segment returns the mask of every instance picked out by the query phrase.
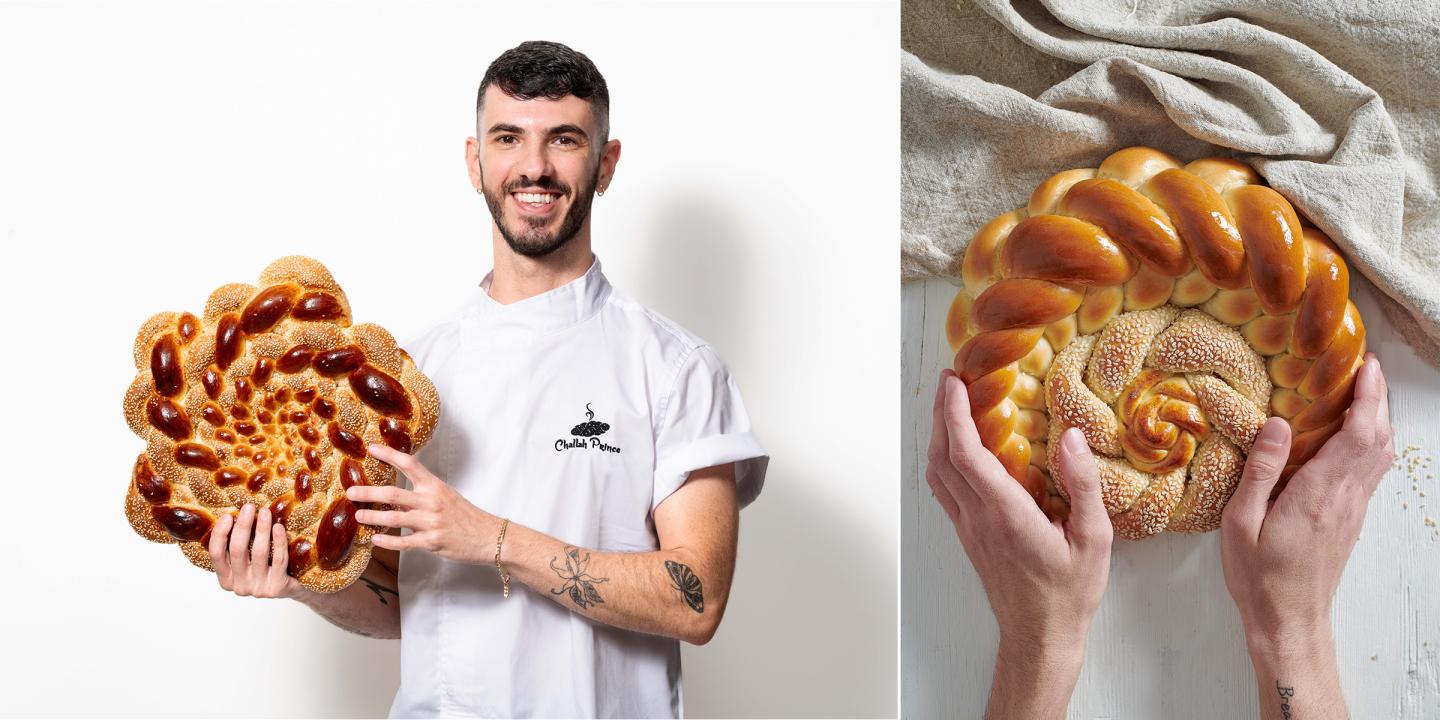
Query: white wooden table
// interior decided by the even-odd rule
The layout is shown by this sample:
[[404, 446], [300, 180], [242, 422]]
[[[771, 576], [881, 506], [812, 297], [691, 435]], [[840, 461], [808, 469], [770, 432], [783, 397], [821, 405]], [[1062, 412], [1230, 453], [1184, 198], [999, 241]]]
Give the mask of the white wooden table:
[[[1422, 464], [1411, 474], [1405, 465], [1388, 473], [1371, 502], [1366, 522], [1338, 591], [1333, 613], [1343, 687], [1353, 718], [1440, 718], [1440, 530], [1425, 521], [1440, 517], [1440, 440], [1440, 372], [1423, 362], [1399, 339], [1376, 306], [1371, 285], [1352, 280], [1352, 293], [1367, 325], [1369, 348], [1379, 354], [1389, 383], [1398, 454]], [[1070, 705], [1071, 719], [1246, 718], [1258, 715], [1256, 693], [1238, 614], [1225, 588], [1219, 554], [1219, 533], [1197, 536], [1168, 533], [1143, 542], [1116, 541], [1107, 591], [1090, 633], [1083, 670]], [[932, 403], [939, 373], [954, 360], [944, 338], [943, 318], [957, 288], [944, 280], [902, 286], [902, 693], [904, 718], [980, 718], [991, 682], [998, 631], [981, 586], [948, 521], [923, 479]]]

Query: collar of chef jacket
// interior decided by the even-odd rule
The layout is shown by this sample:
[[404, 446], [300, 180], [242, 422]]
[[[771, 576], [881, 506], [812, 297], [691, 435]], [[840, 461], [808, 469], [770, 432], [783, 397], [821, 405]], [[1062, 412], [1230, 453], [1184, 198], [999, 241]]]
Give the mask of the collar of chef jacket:
[[[406, 347], [437, 387], [443, 408], [434, 436], [418, 455], [423, 464], [478, 507], [571, 544], [600, 551], [638, 552], [659, 549], [650, 511], [695, 468], [736, 461], [742, 502], [752, 500], [763, 480], [766, 459], [749, 426], [739, 394], [722, 363], [702, 341], [611, 288], [596, 260], [582, 277], [555, 289], [505, 306], [489, 296], [489, 274], [455, 320], [442, 323]], [[588, 620], [554, 602], [545, 590], [513, 586], [510, 598], [503, 598], [494, 564], [466, 565], [411, 551], [401, 561], [402, 677], [392, 716], [477, 715], [481, 716], [676, 717], [681, 709], [679, 646], [674, 640], [622, 630]]]
[[464, 316], [475, 319], [484, 330], [486, 343], [495, 346], [511, 346], [524, 343], [536, 337], [560, 331], [587, 320], [603, 307], [613, 290], [601, 270], [600, 261], [592, 255], [592, 262], [587, 272], [580, 277], [552, 290], [509, 304], [498, 303], [489, 293], [494, 272], [487, 273], [465, 307]]

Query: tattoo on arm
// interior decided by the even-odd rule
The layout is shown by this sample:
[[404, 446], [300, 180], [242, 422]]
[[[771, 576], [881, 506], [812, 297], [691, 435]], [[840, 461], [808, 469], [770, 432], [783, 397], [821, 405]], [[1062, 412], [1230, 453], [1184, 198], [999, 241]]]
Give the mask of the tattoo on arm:
[[684, 600], [691, 609], [699, 614], [704, 612], [704, 601], [701, 581], [689, 566], [669, 560], [665, 560], [664, 564], [673, 586], [681, 593]]
[[582, 559], [579, 549], [567, 546], [564, 551], [565, 567], [561, 568], [556, 565], [557, 558], [551, 558], [550, 567], [564, 581], [560, 587], [550, 590], [553, 595], [568, 594], [571, 600], [583, 610], [594, 604], [603, 604], [604, 600], [594, 586], [606, 582], [608, 578], [595, 577], [585, 572], [590, 559], [590, 553], [586, 552]]
[[368, 585], [371, 591], [375, 593], [380, 602], [387, 605], [389, 604], [383, 593], [388, 593], [395, 596], [398, 600], [398, 592], [395, 590], [370, 580], [369, 578], [361, 577], [360, 579]]
[[1276, 682], [1276, 689], [1278, 694], [1282, 716], [1285, 720], [1292, 718], [1292, 706], [1295, 695], [1295, 691], [1293, 686], [1288, 687], [1282, 686], [1278, 680]]

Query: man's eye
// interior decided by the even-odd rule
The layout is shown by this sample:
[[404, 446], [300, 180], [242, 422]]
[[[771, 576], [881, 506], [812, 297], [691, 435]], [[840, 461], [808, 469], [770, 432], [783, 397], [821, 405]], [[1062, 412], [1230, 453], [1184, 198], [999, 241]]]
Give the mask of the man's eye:
[[573, 146], [577, 144], [573, 138], [562, 136], [555, 138], [555, 142], [562, 145]]
[[516, 137], [511, 135], [505, 135], [497, 137], [497, 142], [504, 144], [513, 144], [519, 140]]

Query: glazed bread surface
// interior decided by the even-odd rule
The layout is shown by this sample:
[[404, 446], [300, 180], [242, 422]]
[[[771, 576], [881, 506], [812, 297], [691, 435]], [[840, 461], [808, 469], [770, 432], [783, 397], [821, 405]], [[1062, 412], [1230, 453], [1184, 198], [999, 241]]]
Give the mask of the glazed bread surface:
[[142, 323], [133, 347], [137, 373], [124, 398], [124, 415], [131, 430], [147, 443], [133, 467], [124, 503], [126, 517], [137, 533], [153, 542], [177, 544], [193, 565], [214, 571], [207, 547], [214, 522], [247, 503], [271, 508], [273, 519], [287, 528], [289, 573], [310, 590], [330, 593], [348, 587], [364, 570], [370, 559], [370, 536], [381, 530], [355, 521], [356, 504], [345, 498], [344, 489], [355, 484], [388, 485], [395, 481], [390, 467], [367, 455], [366, 443], [381, 443], [407, 453], [414, 452], [428, 440], [438, 419], [439, 401], [433, 386], [384, 328], [373, 324], [353, 324], [347, 296], [320, 262], [300, 255], [278, 259], [262, 271], [258, 285], [227, 284], [212, 292], [200, 316], [187, 312], [160, 312]]

